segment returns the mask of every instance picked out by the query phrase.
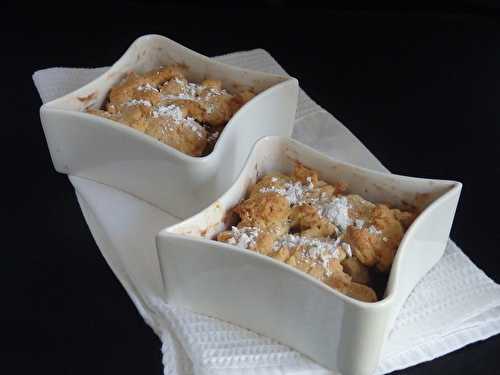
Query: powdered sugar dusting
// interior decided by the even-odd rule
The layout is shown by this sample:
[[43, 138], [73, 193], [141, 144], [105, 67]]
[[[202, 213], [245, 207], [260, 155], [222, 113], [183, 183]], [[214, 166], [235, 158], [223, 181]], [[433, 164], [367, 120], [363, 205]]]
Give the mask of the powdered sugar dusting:
[[368, 233], [372, 235], [381, 235], [382, 233], [383, 232], [378, 229], [373, 225], [371, 225], [368, 229]]
[[162, 94], [161, 99], [166, 100], [192, 100], [192, 101], [196, 100], [196, 98], [188, 94], [184, 93], [174, 94], [176, 95], [173, 94], [163, 95]]
[[[345, 196], [339, 196], [332, 199], [324, 193], [318, 198], [313, 199], [308, 197], [308, 193], [312, 192], [314, 188], [311, 178], [306, 178], [307, 184], [303, 184], [300, 182], [285, 182], [282, 187], [278, 187], [274, 186], [261, 188], [259, 191], [264, 193], [269, 192], [274, 192], [286, 197], [290, 205], [300, 205], [306, 203], [313, 205], [318, 210], [318, 214], [333, 223], [343, 231], [350, 225], [354, 224], [352, 220], [349, 216], [349, 210], [351, 206], [349, 202]], [[359, 220], [356, 225], [364, 226], [364, 221]], [[279, 180], [273, 177], [270, 181], [275, 182]]]
[[[199, 137], [203, 137], [204, 135], [203, 128], [194, 118], [190, 117], [185, 118], [181, 108], [173, 104], [165, 106], [161, 105], [154, 109], [152, 115], [154, 118], [163, 117], [167, 117], [173, 120], [174, 123], [180, 125], [187, 127]], [[170, 131], [173, 131], [173, 128], [169, 128]]]
[[341, 245], [342, 248], [349, 257], [352, 257], [352, 250], [350, 244], [346, 243], [347, 242], [342, 242]]
[[137, 90], [140, 91], [147, 91], [158, 92], [160, 91], [149, 83], [147, 83], [142, 85], [141, 85], [137, 87]]
[[152, 114], [154, 118], [159, 118], [157, 117], [164, 116], [169, 117], [173, 119], [177, 122], [181, 122], [183, 119], [183, 113], [180, 107], [179, 107], [175, 105], [169, 105], [165, 106], [161, 105], [154, 109]]
[[343, 231], [345, 231], [349, 225], [352, 225], [352, 221], [349, 215], [349, 208], [351, 207], [346, 197], [344, 196], [338, 196], [332, 200], [320, 206], [318, 209], [319, 214], [327, 219], [338, 227]]
[[287, 234], [275, 241], [273, 245], [273, 250], [276, 251], [284, 247], [291, 249], [298, 248], [303, 248], [308, 257], [315, 261], [319, 261], [327, 273], [327, 276], [330, 276], [329, 271], [329, 263], [332, 259], [336, 259], [340, 260], [340, 254], [338, 248], [339, 240], [324, 239], [310, 238], [292, 234]]
[[152, 105], [150, 101], [141, 99], [131, 99], [126, 102], [127, 107], [128, 106], [143, 105], [147, 107], [151, 107]]
[[[160, 97], [164, 100], [188, 100], [192, 101], [201, 102], [206, 101], [214, 96], [229, 95], [229, 94], [225, 89], [220, 90], [213, 88], [207, 88], [203, 85], [191, 82], [174, 77], [173, 79], [176, 84], [181, 88], [181, 92], [175, 93], [164, 94]], [[209, 103], [206, 109], [207, 113], [212, 113], [215, 109], [215, 107]], [[171, 81], [168, 81], [164, 84], [166, 85]]]
[[312, 184], [304, 185], [300, 182], [291, 183], [287, 182], [281, 187], [265, 187], [260, 189], [260, 192], [274, 192], [286, 197], [289, 202], [289, 204], [294, 205], [300, 204], [304, 202], [304, 195], [312, 190]]
[[192, 117], [188, 117], [181, 123], [185, 126], [186, 126], [192, 131], [200, 137], [202, 137], [204, 128], [194, 119]]
[[254, 248], [256, 244], [256, 241], [260, 233], [260, 229], [255, 227], [248, 227], [238, 228], [232, 225], [231, 232], [232, 237], [226, 242], [228, 243], [245, 249]]
[[355, 219], [355, 220], [354, 224], [356, 228], [360, 229], [363, 228], [365, 222], [363, 221], [365, 220], [359, 219]]

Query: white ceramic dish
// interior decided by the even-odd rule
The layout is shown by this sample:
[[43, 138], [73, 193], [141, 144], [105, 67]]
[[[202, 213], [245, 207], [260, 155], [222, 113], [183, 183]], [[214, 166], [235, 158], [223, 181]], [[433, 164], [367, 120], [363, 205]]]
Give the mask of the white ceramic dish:
[[[220, 63], [186, 48], [167, 38], [156, 35], [147, 35], [136, 40], [119, 60], [105, 73], [87, 85], [69, 94], [43, 105], [40, 110], [41, 120], [55, 169], [59, 172], [87, 178], [115, 187], [145, 200], [179, 218], [184, 218], [199, 211], [227, 190], [240, 171], [254, 143], [264, 135], [291, 135], [297, 102], [298, 82], [294, 78], [246, 70]], [[208, 156], [198, 158], [187, 155], [142, 133], [116, 122], [82, 112], [86, 108], [92, 105], [101, 105], [111, 87], [130, 71], [144, 72], [157, 66], [181, 63], [188, 66], [188, 79], [199, 81], [206, 77], [222, 80], [224, 89], [234, 90], [237, 86], [251, 87], [259, 93], [236, 113], [226, 126], [212, 152]]]
[[[372, 171], [332, 159], [304, 145], [285, 137], [265, 137], [256, 144], [235, 184], [212, 205], [193, 217], [163, 230], [157, 235], [157, 244], [166, 300], [201, 313], [229, 321], [276, 339], [307, 355], [326, 367], [344, 374], [370, 374], [376, 368], [382, 348], [398, 311], [417, 282], [427, 273], [443, 254], [453, 220], [462, 185], [457, 182], [406, 177]], [[225, 221], [227, 211], [245, 197], [248, 187], [256, 181], [257, 176], [273, 171], [290, 172], [296, 160], [317, 170], [323, 180], [348, 182], [350, 192], [359, 193], [368, 199], [399, 205], [403, 202], [414, 202], [418, 195], [424, 209], [406, 233], [401, 243], [390, 273], [384, 300], [374, 303], [364, 303], [345, 296], [306, 274], [266, 256], [209, 239], [228, 225]]]

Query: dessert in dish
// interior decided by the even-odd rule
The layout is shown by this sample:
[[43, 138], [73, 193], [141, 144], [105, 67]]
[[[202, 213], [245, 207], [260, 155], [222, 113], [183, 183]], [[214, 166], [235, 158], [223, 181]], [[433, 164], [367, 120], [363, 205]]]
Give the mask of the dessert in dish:
[[[375, 373], [384, 346], [401, 308], [416, 285], [444, 254], [462, 185], [457, 182], [400, 176], [361, 167], [331, 158], [288, 137], [265, 137], [256, 142], [238, 177], [227, 191], [201, 212], [160, 232], [156, 240], [166, 302], [239, 325], [281, 342], [306, 355], [334, 373], [367, 375]], [[349, 257], [348, 249], [338, 249], [345, 252], [345, 259], [332, 262], [332, 271], [336, 271], [338, 277], [329, 277], [316, 265], [323, 262], [298, 262], [295, 256], [289, 261], [305, 268], [309, 274], [251, 248], [273, 256], [276, 232], [287, 230], [284, 234], [334, 242], [338, 234], [324, 235], [332, 231], [322, 218], [327, 217], [347, 241], [354, 257]], [[309, 217], [292, 216], [291, 211], [307, 210], [297, 203], [304, 202], [309, 195], [312, 207], [321, 212], [317, 225], [308, 224]], [[374, 300], [373, 292], [363, 286], [368, 286], [377, 293], [378, 302], [361, 302], [357, 291], [362, 289], [367, 300]], [[349, 239], [349, 227], [353, 230], [361, 228], [367, 242], [360, 236]], [[350, 204], [346, 216], [342, 197]], [[298, 162], [318, 173], [296, 166]], [[386, 248], [384, 243], [394, 241], [392, 248]], [[233, 235], [231, 224], [240, 232]], [[293, 255], [302, 255], [292, 246]], [[259, 237], [261, 231], [272, 238]], [[278, 194], [288, 200], [284, 205]], [[359, 259], [374, 265], [365, 266]], [[245, 225], [255, 230], [244, 230]], [[223, 242], [216, 241], [218, 234]], [[281, 204], [271, 204], [275, 200]]]
[[[57, 172], [85, 178], [116, 188], [139, 198], [178, 218], [187, 218], [206, 207], [229, 188], [244, 164], [252, 147], [258, 139], [271, 135], [289, 136], [292, 132], [297, 102], [298, 81], [291, 77], [248, 70], [222, 63], [195, 52], [167, 38], [157, 35], [146, 35], [135, 40], [121, 57], [104, 73], [84, 86], [61, 97], [44, 104], [40, 109], [40, 117], [54, 167]], [[89, 107], [102, 110], [99, 114], [106, 116], [119, 117], [111, 114], [106, 114], [110, 91], [123, 83], [123, 79], [133, 72], [142, 77], [161, 66], [176, 68], [190, 81], [200, 85], [207, 78], [222, 82], [222, 88], [237, 99], [253, 93], [243, 93], [243, 89], [249, 89], [257, 95], [243, 105], [231, 118], [225, 127], [200, 123], [207, 132], [207, 146], [203, 149], [204, 139], [199, 142], [196, 134], [187, 142], [186, 135], [175, 132], [181, 145], [189, 146], [191, 153], [202, 157], [191, 156], [144, 133], [114, 120], [86, 112]], [[145, 82], [136, 96], [144, 89], [154, 92]], [[166, 126], [156, 128], [158, 133], [170, 131]], [[159, 92], [159, 84], [149, 84]], [[172, 136], [168, 138], [169, 143], [178, 140]], [[224, 129], [216, 143], [217, 132]], [[148, 110], [146, 106], [136, 106], [141, 110]], [[149, 131], [153, 132], [155, 128], [151, 126]]]
[[415, 212], [401, 210], [384, 204], [370, 202], [359, 195], [348, 193], [348, 186], [342, 183], [329, 184], [319, 179], [317, 172], [298, 163], [291, 175], [273, 173], [263, 176], [250, 190], [248, 197], [231, 210], [240, 221], [229, 230], [219, 233], [216, 240], [255, 251], [286, 263], [324, 282], [328, 285], [353, 298], [367, 302], [374, 302], [378, 299], [373, 287], [380, 275], [389, 271], [396, 252], [406, 230], [417, 216]]
[[253, 91], [247, 90], [232, 94], [222, 88], [222, 83], [218, 80], [206, 79], [199, 83], [191, 82], [186, 79], [186, 68], [179, 65], [171, 65], [153, 70], [141, 75], [134, 72], [127, 74], [121, 82], [110, 89], [107, 100], [101, 109], [93, 108], [87, 108], [87, 112], [119, 122], [147, 134], [168, 145], [186, 154], [193, 156], [202, 156], [207, 154], [211, 151], [223, 128], [240, 107], [254, 96]]

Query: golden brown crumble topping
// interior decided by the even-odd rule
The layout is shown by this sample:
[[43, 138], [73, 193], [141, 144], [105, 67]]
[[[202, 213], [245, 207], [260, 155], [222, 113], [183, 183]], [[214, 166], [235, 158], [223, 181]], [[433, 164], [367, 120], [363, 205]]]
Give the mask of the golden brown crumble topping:
[[416, 217], [415, 213], [392, 208], [386, 205], [373, 203], [356, 194], [347, 194], [347, 186], [342, 183], [333, 185], [320, 180], [316, 172], [298, 163], [291, 176], [275, 173], [264, 176], [250, 189], [249, 196], [232, 210], [239, 218], [238, 224], [218, 235], [217, 240], [255, 251], [274, 258], [311, 275], [343, 293], [359, 300], [369, 302], [377, 301], [377, 296], [373, 288], [373, 279], [382, 273], [389, 271], [398, 247], [406, 230]]
[[151, 136], [162, 142], [175, 148], [180, 151], [192, 156], [202, 156], [207, 154], [211, 151], [224, 127], [241, 106], [251, 99], [255, 94], [248, 90], [233, 94], [223, 89], [221, 81], [217, 80], [207, 79], [199, 83], [189, 82], [185, 76], [185, 68], [174, 65], [153, 70], [142, 75], [131, 71], [124, 79], [110, 90], [107, 101], [101, 109], [89, 108], [86, 112], [119, 122]]

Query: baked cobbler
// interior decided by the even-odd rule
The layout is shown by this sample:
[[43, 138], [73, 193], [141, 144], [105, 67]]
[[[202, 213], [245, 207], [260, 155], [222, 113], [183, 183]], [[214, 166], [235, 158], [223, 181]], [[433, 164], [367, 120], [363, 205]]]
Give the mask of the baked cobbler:
[[89, 108], [87, 112], [119, 122], [151, 136], [162, 142], [175, 148], [180, 151], [192, 156], [202, 156], [207, 154], [211, 151], [223, 128], [240, 107], [254, 96], [253, 91], [247, 90], [232, 94], [223, 88], [220, 80], [206, 79], [199, 83], [188, 81], [185, 76], [186, 70], [183, 66], [173, 65], [153, 70], [142, 75], [131, 71], [121, 82], [111, 88], [106, 102], [101, 109]]
[[348, 193], [344, 183], [329, 184], [319, 179], [317, 172], [297, 163], [291, 176], [276, 173], [264, 176], [251, 188], [248, 197], [231, 210], [240, 222], [229, 230], [218, 234], [217, 240], [258, 252], [278, 260], [309, 274], [345, 294], [362, 301], [371, 302], [377, 301], [377, 295], [374, 290], [375, 285], [381, 274], [389, 271], [398, 247], [406, 230], [416, 217], [416, 213], [370, 202], [359, 195]]

